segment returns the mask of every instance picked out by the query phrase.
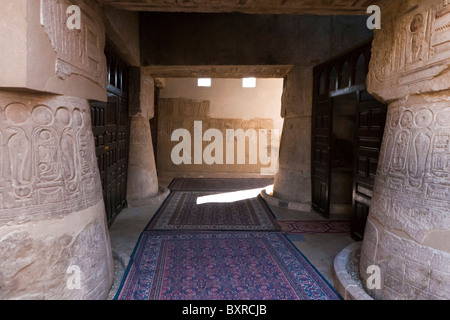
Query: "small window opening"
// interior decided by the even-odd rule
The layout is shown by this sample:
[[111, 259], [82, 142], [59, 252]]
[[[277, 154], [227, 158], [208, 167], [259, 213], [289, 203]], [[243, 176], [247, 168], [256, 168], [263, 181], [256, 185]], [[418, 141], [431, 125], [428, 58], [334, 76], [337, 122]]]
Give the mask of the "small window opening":
[[249, 78], [243, 78], [243, 80], [242, 84], [243, 88], [255, 88], [256, 86], [256, 78], [251, 77]]
[[211, 78], [199, 78], [198, 81], [198, 87], [211, 87]]

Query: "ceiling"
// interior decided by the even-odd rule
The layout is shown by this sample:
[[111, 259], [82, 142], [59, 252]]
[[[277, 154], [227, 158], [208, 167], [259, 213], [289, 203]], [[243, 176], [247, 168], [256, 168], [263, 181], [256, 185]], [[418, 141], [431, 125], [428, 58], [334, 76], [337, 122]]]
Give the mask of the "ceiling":
[[334, 15], [365, 15], [368, 7], [373, 4], [381, 6], [390, 1], [386, 0], [130, 0], [126, 1], [122, 0], [98, 0], [99, 3], [112, 6], [118, 9], [137, 11], [172, 12], [189, 12], [212, 13], [239, 12], [253, 14], [311, 14]]
[[144, 73], [159, 78], [173, 77], [186, 78], [199, 78], [203, 77], [214, 78], [242, 78], [246, 77], [267, 78], [282, 78], [286, 76], [293, 67], [292, 65], [275, 65], [271, 66], [269, 65], [259, 66], [253, 65], [255, 66], [151, 66], [143, 67]]

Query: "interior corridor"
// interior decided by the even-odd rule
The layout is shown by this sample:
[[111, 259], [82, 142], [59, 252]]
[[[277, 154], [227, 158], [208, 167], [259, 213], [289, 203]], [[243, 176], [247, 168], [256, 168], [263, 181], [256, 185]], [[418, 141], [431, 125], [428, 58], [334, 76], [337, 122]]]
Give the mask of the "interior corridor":
[[[124, 209], [114, 222], [110, 229], [110, 235], [114, 259], [114, 282], [108, 296], [108, 300], [114, 299], [121, 284], [127, 267], [130, 263], [130, 259], [137, 244], [139, 238], [145, 227], [158, 211], [166, 198], [162, 197], [152, 204], [147, 206], [135, 208], [128, 208]], [[346, 232], [329, 233], [317, 231], [295, 234], [283, 233], [333, 287], [334, 285], [333, 264], [336, 256], [342, 249], [355, 242], [350, 235], [350, 231]], [[332, 214], [327, 218], [312, 210], [309, 212], [304, 212], [301, 217], [301, 221], [329, 221], [327, 222], [347, 220], [350, 221], [352, 215], [341, 214]], [[267, 204], [274, 215], [277, 222], [299, 220], [298, 211]], [[168, 187], [174, 178], [165, 176], [159, 179], [161, 186]], [[255, 197], [260, 193], [257, 191], [254, 194]]]

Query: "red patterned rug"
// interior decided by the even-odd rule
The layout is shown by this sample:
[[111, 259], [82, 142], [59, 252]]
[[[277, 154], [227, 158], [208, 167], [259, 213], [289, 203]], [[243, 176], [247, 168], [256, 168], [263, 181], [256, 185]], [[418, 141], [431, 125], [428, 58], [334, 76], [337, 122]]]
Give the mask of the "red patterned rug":
[[281, 232], [207, 232], [147, 231], [142, 234], [115, 299], [122, 300], [338, 300], [342, 298], [301, 253], [285, 237]]
[[[245, 230], [250, 231], [262, 230], [266, 231], [278, 229], [272, 213], [262, 197], [253, 195], [249, 198], [236, 201], [232, 198], [228, 203], [227, 197], [228, 193], [209, 192], [197, 191], [172, 191], [157, 213], [144, 230]], [[220, 201], [225, 196], [225, 199]]]
[[326, 220], [310, 220], [312, 221], [304, 220], [276, 220], [281, 229], [285, 234], [302, 234], [325, 233], [349, 233], [351, 230], [351, 221], [343, 220], [336, 220], [332, 221]]

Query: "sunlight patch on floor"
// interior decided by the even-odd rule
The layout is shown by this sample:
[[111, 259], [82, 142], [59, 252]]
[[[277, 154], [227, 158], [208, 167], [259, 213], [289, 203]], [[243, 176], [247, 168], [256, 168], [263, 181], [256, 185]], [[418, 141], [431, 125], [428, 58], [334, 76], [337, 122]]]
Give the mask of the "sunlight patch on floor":
[[230, 203], [257, 197], [261, 192], [261, 191], [269, 187], [262, 187], [264, 188], [259, 188], [229, 192], [198, 197], [197, 200], [197, 205], [209, 203]]

